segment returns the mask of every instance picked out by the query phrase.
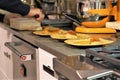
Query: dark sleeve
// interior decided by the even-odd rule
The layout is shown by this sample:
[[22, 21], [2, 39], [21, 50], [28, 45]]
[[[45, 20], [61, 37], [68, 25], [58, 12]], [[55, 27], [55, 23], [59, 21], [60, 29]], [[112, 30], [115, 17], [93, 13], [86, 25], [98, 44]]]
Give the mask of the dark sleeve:
[[3, 21], [5, 15], [4, 14], [0, 14], [0, 22], [4, 22]]
[[21, 0], [0, 0], [0, 8], [14, 13], [18, 13], [22, 15], [23, 15], [23, 16], [28, 14], [30, 10], [30, 6], [27, 5], [22, 3]]

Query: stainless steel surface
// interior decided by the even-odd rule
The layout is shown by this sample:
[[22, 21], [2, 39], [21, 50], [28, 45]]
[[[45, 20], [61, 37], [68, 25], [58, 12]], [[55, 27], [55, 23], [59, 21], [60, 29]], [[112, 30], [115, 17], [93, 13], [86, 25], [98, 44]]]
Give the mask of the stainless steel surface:
[[[53, 61], [53, 70], [54, 71], [55, 70], [60, 79], [67, 80], [102, 80], [106, 79], [114, 80], [112, 79], [120, 80], [120, 62], [119, 57], [120, 59], [119, 50], [111, 51], [103, 49], [107, 47], [109, 48], [107, 49], [113, 49], [108, 47], [115, 46], [119, 46], [120, 40], [120, 39], [116, 39], [118, 40], [114, 43], [110, 45], [90, 47], [79, 47], [71, 46], [57, 40], [54, 40], [48, 37], [42, 37], [32, 34], [33, 31], [17, 31], [13, 29], [7, 27], [3, 27], [7, 30], [13, 33], [17, 38], [13, 38], [14, 43], [6, 44], [11, 50], [13, 53], [13, 65], [14, 71], [13, 78], [16, 80], [21, 80], [25, 79], [32, 80], [36, 80], [36, 63], [35, 52], [35, 48], [38, 47], [43, 50], [44, 50], [50, 54], [54, 55], [56, 58], [50, 60]], [[61, 5], [67, 4], [65, 12], [68, 13], [68, 14], [72, 12], [71, 9], [70, 5], [72, 5], [71, 2], [72, 1], [66, 0], [66, 2], [60, 0], [59, 1], [57, 0], [56, 12], [57, 14], [61, 14], [62, 12], [60, 11], [64, 10], [63, 6], [61, 10]], [[101, 2], [96, 2], [95, 8], [98, 9], [102, 8], [101, 7]], [[47, 68], [46, 70], [51, 70], [48, 66], [48, 69], [46, 64], [45, 66], [44, 64], [44, 68]], [[9, 54], [5, 53], [4, 54], [5, 56], [9, 58], [10, 58]], [[113, 75], [115, 71], [118, 75], [114, 77]], [[99, 47], [101, 51], [96, 51], [96, 49], [99, 49]], [[29, 43], [31, 45], [29, 46], [25, 43]], [[20, 41], [21, 43], [20, 44], [18, 39], [22, 39]], [[23, 46], [22, 46], [21, 42], [22, 43], [25, 45]], [[27, 56], [30, 59], [26, 59]], [[16, 39], [18, 40], [18, 42], [16, 42]], [[86, 12], [83, 13], [86, 15]], [[32, 45], [33, 48], [30, 47]], [[110, 53], [109, 55], [106, 53]], [[44, 8], [46, 5], [45, 3]], [[53, 2], [52, 5], [54, 4]], [[53, 71], [52, 73], [53, 76]]]
[[[58, 18], [62, 12], [70, 14], [75, 14], [76, 12], [76, 1], [72, 0], [37, 0], [40, 2], [41, 1], [42, 8], [45, 14], [55, 14], [57, 17]], [[71, 5], [72, 5], [72, 6], [71, 7]]]
[[[22, 54], [22, 53], [19, 49], [19, 51], [14, 47], [12, 45], [16, 46], [21, 45], [23, 44], [19, 42], [18, 43], [16, 42], [12, 43], [10, 42], [6, 42], [5, 45], [6, 46], [13, 52], [13, 54], [17, 55], [18, 57], [22, 59], [22, 57], [27, 57], [28, 55], [31, 60], [33, 55], [34, 54], [36, 53], [34, 53], [30, 54], [31, 53], [26, 53]], [[6, 55], [9, 59], [9, 56], [6, 52]]]
[[[77, 70], [73, 68], [71, 68], [71, 67], [67, 65], [62, 63], [62, 62], [57, 59], [54, 59], [54, 69], [59, 73], [57, 74], [62, 75], [66, 78], [70, 80], [91, 80], [95, 79], [98, 80], [96, 79], [102, 77], [106, 75], [106, 76], [111, 74], [114, 72], [111, 70], [105, 69], [98, 66], [88, 65], [90, 66], [85, 67], [85, 64], [83, 67], [79, 67], [82, 68]], [[87, 66], [89, 63], [86, 63]], [[85, 69], [82, 69], [83, 68]], [[95, 75], [97, 76], [94, 76]]]
[[34, 46], [32, 46], [29, 44], [20, 39], [20, 38], [13, 36], [13, 41], [9, 43], [6, 43], [6, 46], [12, 51], [13, 59], [13, 79], [16, 80], [24, 80], [22, 79], [31, 80], [36, 80], [37, 76], [36, 75], [36, 61], [35, 54], [35, 50]]
[[[88, 71], [90, 70], [90, 74], [92, 72], [94, 73], [95, 70], [98, 71], [97, 73], [99, 73], [99, 72], [98, 69], [102, 70], [100, 69], [106, 69], [103, 67], [101, 68], [101, 66], [100, 65], [96, 67], [96, 64], [90, 62], [90, 63], [88, 62], [84, 64], [87, 65], [87, 66], [83, 68], [84, 67], [80, 67], [81, 62], [78, 61], [79, 65], [76, 65], [75, 66], [80, 66], [79, 67], [79, 69], [74, 67], [74, 66], [73, 66], [68, 64], [72, 62], [72, 61], [74, 62], [76, 62], [76, 64], [78, 63], [75, 61], [77, 60], [81, 60], [82, 58], [79, 59], [79, 58], [81, 54], [84, 58], [85, 54], [85, 49], [89, 47], [84, 48], [82, 47], [77, 47], [64, 44], [66, 43], [60, 42], [58, 40], [54, 40], [48, 37], [43, 37], [37, 36], [33, 34], [32, 35], [32, 31], [16, 31], [12, 29], [11, 29], [8, 27], [4, 26], [3, 29], [4, 27], [7, 31], [8, 30], [19, 37], [35, 46], [39, 47], [44, 50], [50, 53], [51, 54], [56, 56], [58, 60], [56, 60], [56, 62], [54, 64], [54, 69], [59, 73], [61, 73], [61, 75], [64, 74], [63, 76], [69, 77], [69, 75], [71, 79], [74, 80], [76, 78], [79, 80], [80, 80], [80, 79], [78, 75], [79, 75], [80, 73], [83, 77], [87, 76], [91, 76], [89, 75], [85, 75], [86, 73], [83, 75], [81, 74], [83, 73], [84, 73], [85, 70], [89, 70]], [[120, 43], [120, 42], [119, 38], [116, 42], [110, 45], [106, 45], [109, 46], [113, 46], [117, 45], [115, 46], [120, 45], [117, 43]], [[64, 62], [64, 58], [66, 58], [67, 56], [68, 62], [66, 62], [68, 63]], [[97, 47], [92, 47], [90, 48], [94, 49]], [[74, 56], [78, 56], [76, 58], [72, 57]], [[93, 68], [88, 67], [88, 65], [92, 67]], [[66, 69], [69, 72], [65, 72]], [[102, 47], [104, 46], [99, 46]], [[72, 75], [74, 74], [75, 76]], [[62, 59], [63, 61], [61, 61]], [[68, 60], [70, 60], [72, 60], [70, 61]], [[100, 68], [98, 68], [99, 66]], [[78, 69], [78, 73], [77, 71]], [[81, 73], [81, 71], [83, 72]], [[70, 73], [72, 74], [69, 74]]]
[[80, 18], [87, 18], [92, 15], [94, 15], [89, 13], [88, 14], [88, 10], [90, 10], [99, 9], [97, 10], [101, 9], [105, 9], [109, 7], [108, 5], [108, 1], [110, 0], [76, 0], [77, 6], [76, 11], [77, 9], [77, 16]]
[[[54, 59], [54, 64], [53, 62], [54, 68], [58, 74], [60, 76], [64, 76], [64, 78], [66, 78], [70, 80], [95, 80], [93, 79], [98, 80], [108, 80], [106, 79], [115, 80], [119, 80], [120, 78], [120, 67], [119, 69], [120, 65], [119, 66], [120, 62], [120, 59], [119, 61], [120, 55], [115, 55], [120, 53], [117, 53], [113, 54], [115, 53], [112, 54], [109, 50], [110, 53], [104, 53], [106, 46], [105, 48], [100, 47], [98, 48], [90, 48], [86, 49], [86, 53], [85, 57], [84, 54], [81, 58], [77, 59], [74, 55], [74, 57], [69, 58], [71, 57], [62, 60], [60, 59]], [[114, 46], [110, 46], [109, 45], [109, 49], [107, 46], [108, 49], [112, 50], [112, 49], [116, 50], [117, 49], [118, 51], [119, 47]], [[112, 47], [111, 49], [110, 47]], [[75, 57], [75, 60], [74, 58]], [[118, 74], [115, 74], [116, 73]], [[117, 77], [114, 77], [115, 76]]]
[[[95, 53], [97, 52], [87, 50], [86, 54], [87, 52], [88, 54], [86, 55], [92, 55], [90, 56], [98, 57], [102, 59], [104, 59], [104, 60], [116, 65], [120, 66], [120, 60], [114, 58], [110, 56], [111, 55], [103, 52]], [[118, 57], [119, 57], [119, 56], [118, 55]]]
[[[54, 4], [55, 6], [55, 1], [54, 0], [50, 1], [51, 0], [48, 1], [44, 0], [42, 1], [41, 2], [41, 6], [45, 14], [55, 14], [55, 9]], [[39, 1], [40, 1], [41, 0], [39, 0]]]
[[77, 20], [67, 15], [66, 13], [62, 13], [65, 17], [74, 22], [80, 25], [81, 25], [80, 21]]
[[[93, 63], [95, 60], [96, 63], [102, 64], [100, 65], [105, 65], [105, 66], [114, 70], [114, 69], [119, 72], [120, 72], [120, 67], [119, 69], [120, 65], [120, 54], [118, 51], [117, 53], [113, 51], [119, 50], [119, 47], [117, 46], [112, 46], [110, 47], [106, 47], [98, 49], [87, 49], [86, 51], [86, 55], [89, 59], [90, 57], [91, 62], [93, 59]], [[98, 62], [100, 61], [97, 61], [97, 59], [101, 61], [101, 63]]]
[[[17, 31], [13, 29], [9, 28], [9, 26], [5, 26], [5, 24], [4, 27], [1, 28], [4, 28], [9, 31], [13, 33], [15, 35], [16, 35], [32, 44], [45, 50], [58, 57], [74, 56], [78, 56], [82, 54], [85, 54], [85, 48], [81, 47], [76, 47], [68, 45], [63, 42], [59, 42], [58, 40], [54, 40], [48, 37], [45, 37], [37, 36], [32, 33], [34, 31]], [[116, 43], [110, 45], [118, 45], [119, 41]], [[109, 35], [111, 34], [104, 35], [106, 34], [102, 34], [105, 36]], [[96, 35], [94, 36], [98, 36], [100, 35]], [[4, 24], [2, 24], [0, 24], [2, 25]]]

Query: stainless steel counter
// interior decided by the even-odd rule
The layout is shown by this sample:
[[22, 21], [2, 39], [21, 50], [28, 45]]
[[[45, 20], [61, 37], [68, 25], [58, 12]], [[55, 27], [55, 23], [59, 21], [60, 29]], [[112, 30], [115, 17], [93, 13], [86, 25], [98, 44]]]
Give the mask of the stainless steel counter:
[[[15, 35], [23, 39], [32, 44], [45, 50], [58, 57], [69, 56], [77, 56], [81, 54], [84, 55], [85, 54], [85, 50], [86, 46], [85, 48], [83, 47], [77, 47], [68, 45], [63, 42], [57, 41], [59, 40], [54, 40], [49, 37], [43, 37], [35, 35], [32, 33], [34, 31], [19, 31], [15, 30], [4, 24], [0, 23], [0, 27], [2, 27], [7, 30], [14, 34]], [[111, 44], [114, 45], [119, 45], [117, 43], [113, 43], [115, 44]]]
[[15, 35], [23, 39], [32, 44], [45, 50], [58, 57], [69, 56], [76, 56], [81, 54], [85, 54], [84, 48], [83, 50], [81, 46], [81, 48], [79, 47], [75, 47], [68, 45], [63, 42], [57, 41], [59, 40], [54, 40], [49, 37], [43, 37], [32, 34], [33, 31], [19, 31], [15, 30], [4, 24], [0, 23], [0, 27], [2, 27], [7, 30], [14, 34]]
[[[91, 63], [88, 59], [88, 63], [86, 60], [86, 64], [84, 64], [83, 66], [82, 62], [82, 57], [84, 57], [79, 55], [86, 55], [86, 49], [90, 48], [91, 49], [95, 49], [103, 47], [104, 46], [90, 47], [77, 47], [68, 45], [63, 42], [56, 40], [51, 39], [53, 38], [48, 37], [44, 37], [38, 36], [32, 33], [34, 31], [19, 31], [15, 30], [4, 24], [0, 23], [0, 27], [1, 27], [9, 32], [14, 33], [12, 34], [24, 40], [34, 46], [38, 48], [40, 48], [52, 54], [58, 58], [59, 59], [54, 58], [53, 63], [54, 63], [53, 66], [56, 71], [57, 72], [58, 72], [71, 80], [81, 80], [79, 75], [83, 76], [84, 78], [88, 77], [88, 74], [87, 76], [85, 72], [84, 74], [84, 70], [86, 72], [86, 70], [91, 70], [93, 71], [91, 72], [95, 74], [90, 74], [89, 77], [90, 75], [94, 75], [97, 73], [94, 73], [94, 68], [95, 70], [95, 72], [97, 68], [98, 72], [99, 75], [99, 69], [104, 71], [104, 68], [100, 66], [100, 68], [98, 68], [98, 66], [99, 65]], [[106, 46], [110, 47], [110, 46], [114, 47], [118, 45], [119, 45], [120, 41], [120, 39], [117, 39], [115, 43], [109, 45], [105, 45], [106, 48]], [[103, 34], [105, 38], [107, 36]], [[81, 65], [82, 63], [83, 67], [81, 67]], [[74, 75], [75, 75], [75, 77], [71, 77]], [[116, 36], [114, 35], [116, 34], [112, 35], [112, 36]], [[85, 75], [80, 75], [82, 74], [83, 74]], [[96, 36], [95, 34], [94, 36]], [[84, 63], [84, 60], [83, 62]], [[86, 68], [85, 66], [86, 65]], [[92, 66], [92, 69], [91, 68]]]

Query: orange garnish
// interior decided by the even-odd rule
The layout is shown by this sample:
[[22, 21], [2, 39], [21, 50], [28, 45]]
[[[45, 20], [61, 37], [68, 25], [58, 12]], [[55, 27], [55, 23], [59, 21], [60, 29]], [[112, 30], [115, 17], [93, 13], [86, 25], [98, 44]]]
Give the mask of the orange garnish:
[[50, 27], [46, 27], [42, 30], [45, 32], [56, 33], [57, 33], [61, 30], [58, 28]]
[[72, 30], [68, 30], [70, 31], [66, 32], [72, 35], [76, 35], [76, 32]]
[[101, 40], [97, 37], [92, 37], [90, 40], [90, 44], [93, 42], [99, 41]]

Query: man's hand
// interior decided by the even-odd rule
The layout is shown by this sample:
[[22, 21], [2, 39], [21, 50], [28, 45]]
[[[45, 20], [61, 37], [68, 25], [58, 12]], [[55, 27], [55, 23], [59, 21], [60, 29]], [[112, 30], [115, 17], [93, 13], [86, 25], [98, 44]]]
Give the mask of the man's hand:
[[[38, 8], [31, 8], [29, 13], [28, 16], [31, 17], [35, 18], [37, 21], [42, 21], [43, 20], [45, 15], [43, 14], [42, 10], [41, 10]], [[34, 16], [38, 15], [37, 16], [37, 17]]]

